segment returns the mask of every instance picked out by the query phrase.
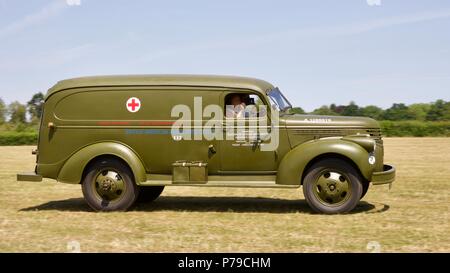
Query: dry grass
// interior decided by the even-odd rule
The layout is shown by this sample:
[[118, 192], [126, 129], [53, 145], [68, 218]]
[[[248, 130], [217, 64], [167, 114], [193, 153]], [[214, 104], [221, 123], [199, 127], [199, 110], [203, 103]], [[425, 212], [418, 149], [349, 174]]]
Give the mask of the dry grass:
[[78, 241], [83, 252], [276, 252], [368, 252], [372, 241], [379, 243], [382, 252], [450, 252], [449, 198], [450, 150], [450, 138], [386, 138], [386, 160], [396, 165], [398, 177], [393, 189], [389, 191], [387, 186], [372, 187], [364, 200], [353, 214], [329, 216], [312, 214], [304, 200], [300, 190], [278, 189], [197, 188], [179, 187], [169, 187], [155, 203], [137, 206], [133, 211], [122, 213], [93, 213], [83, 201], [79, 185], [63, 185], [49, 180], [42, 183], [20, 183], [15, 181], [15, 172], [34, 169], [34, 158], [30, 154], [32, 147], [0, 147], [0, 252], [66, 252], [68, 242]]

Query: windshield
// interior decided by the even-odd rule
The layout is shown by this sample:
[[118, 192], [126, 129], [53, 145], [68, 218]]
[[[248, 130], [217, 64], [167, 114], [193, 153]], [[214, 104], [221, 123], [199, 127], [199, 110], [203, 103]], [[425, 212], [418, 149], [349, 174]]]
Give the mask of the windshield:
[[276, 87], [268, 92], [267, 94], [269, 97], [271, 101], [271, 107], [279, 111], [284, 111], [290, 108], [292, 108], [292, 106], [289, 102], [284, 96], [281, 92], [278, 87]]

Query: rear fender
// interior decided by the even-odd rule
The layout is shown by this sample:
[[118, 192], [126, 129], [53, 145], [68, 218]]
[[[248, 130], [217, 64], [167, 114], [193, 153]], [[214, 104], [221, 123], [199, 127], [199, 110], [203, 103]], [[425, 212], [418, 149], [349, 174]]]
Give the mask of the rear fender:
[[125, 161], [133, 172], [135, 180], [138, 185], [142, 182], [146, 182], [146, 173], [145, 168], [142, 162], [135, 152], [130, 148], [120, 143], [112, 142], [101, 142], [103, 143], [98, 143], [87, 146], [74, 153], [64, 164], [59, 173], [57, 178], [58, 182], [74, 184], [80, 183], [82, 178], [83, 173], [87, 165], [95, 158], [101, 156], [115, 156]]

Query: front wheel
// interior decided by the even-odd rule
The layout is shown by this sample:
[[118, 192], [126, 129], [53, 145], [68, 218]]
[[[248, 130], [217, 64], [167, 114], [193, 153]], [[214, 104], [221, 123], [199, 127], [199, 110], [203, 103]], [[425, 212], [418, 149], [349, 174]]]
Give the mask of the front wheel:
[[363, 181], [362, 187], [363, 185], [362, 193], [360, 199], [363, 199], [366, 194], [368, 191], [370, 184], [370, 182], [366, 182], [368, 181], [364, 182]]
[[338, 159], [325, 159], [314, 164], [309, 170], [304, 179], [303, 186], [303, 192], [307, 202], [314, 211], [327, 214], [332, 214], [345, 213], [354, 209], [360, 200], [363, 191], [362, 180], [357, 170], [351, 165], [344, 160]]
[[134, 203], [139, 193], [137, 186], [135, 183], [133, 174], [129, 167], [120, 160], [113, 158], [105, 158], [95, 162], [90, 166], [84, 179], [82, 182], [82, 189], [85, 200], [91, 208], [97, 211], [124, 211], [130, 208]]

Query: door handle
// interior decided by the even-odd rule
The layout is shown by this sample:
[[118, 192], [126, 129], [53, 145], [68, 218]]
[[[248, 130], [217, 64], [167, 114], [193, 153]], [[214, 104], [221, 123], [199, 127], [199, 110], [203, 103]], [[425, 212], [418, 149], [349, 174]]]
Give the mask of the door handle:
[[250, 141], [250, 143], [255, 144], [261, 144], [262, 142], [262, 141], [259, 137], [258, 139]]
[[54, 123], [53, 122], [49, 122], [47, 126], [49, 129], [54, 129], [56, 127]]
[[259, 137], [258, 135], [258, 138], [255, 140], [250, 141], [250, 142], [252, 145], [254, 150], [259, 146], [261, 145], [262, 141]]
[[212, 144], [208, 146], [208, 149], [209, 153], [214, 154], [218, 153], [217, 152], [214, 146], [214, 144], [213, 146]]

